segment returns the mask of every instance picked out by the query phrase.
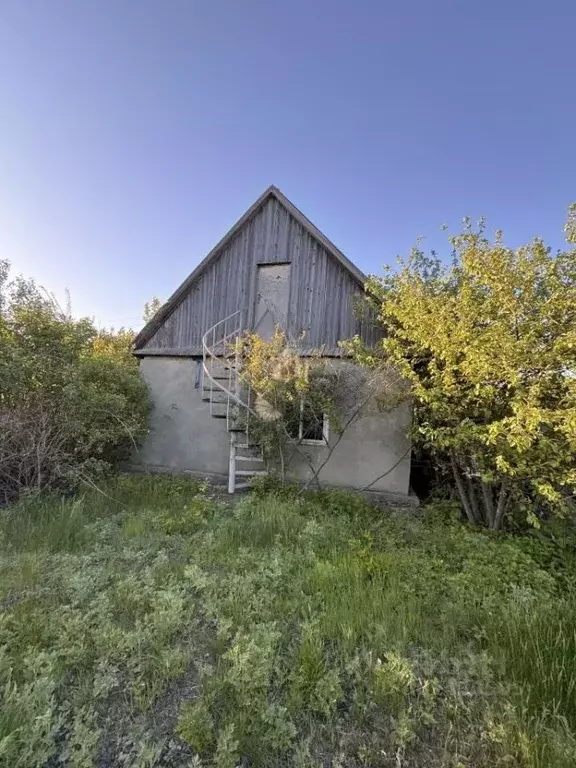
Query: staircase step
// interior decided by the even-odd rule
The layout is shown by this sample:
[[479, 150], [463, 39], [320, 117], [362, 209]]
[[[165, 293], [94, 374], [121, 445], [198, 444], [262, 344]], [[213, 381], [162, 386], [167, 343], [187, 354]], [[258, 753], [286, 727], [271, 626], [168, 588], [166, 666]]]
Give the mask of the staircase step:
[[239, 483], [235, 483], [235, 491], [249, 489], [251, 488], [251, 483], [247, 482], [243, 482]]
[[211, 414], [212, 418], [222, 419], [226, 419], [227, 418], [227, 414], [225, 413], [213, 413]]
[[256, 448], [260, 448], [259, 444], [253, 443], [237, 443], [236, 446], [237, 448], [241, 449]]
[[244, 456], [236, 455], [236, 460], [238, 461], [259, 462], [263, 463], [264, 461], [263, 457], [257, 456]]
[[267, 470], [236, 470], [235, 473], [236, 476], [263, 476], [269, 474]]
[[[214, 391], [212, 396], [206, 394], [201, 397], [202, 401], [206, 402], [210, 402], [210, 401], [214, 404], [226, 404], [228, 399], [226, 394], [218, 391]], [[224, 399], [215, 399], [216, 395]]]
[[[214, 383], [211, 383], [206, 377], [204, 381], [203, 389], [207, 390], [214, 389], [218, 389], [223, 386], [227, 386], [225, 387], [228, 388], [228, 383], [234, 386], [236, 383], [234, 378], [230, 381], [228, 377], [213, 377]], [[215, 383], [219, 381], [219, 384]], [[223, 383], [226, 382], [226, 384]]]
[[221, 389], [218, 387], [213, 387], [212, 389], [208, 388], [203, 390], [203, 397], [208, 397], [212, 392], [212, 395], [218, 395], [227, 396], [229, 392], [235, 395], [234, 387], [226, 388], [226, 390]]
[[231, 374], [233, 378], [236, 376], [236, 372], [230, 368], [222, 366], [216, 367], [208, 367], [207, 371], [204, 372], [204, 376], [207, 378], [222, 378], [224, 377], [228, 378]]

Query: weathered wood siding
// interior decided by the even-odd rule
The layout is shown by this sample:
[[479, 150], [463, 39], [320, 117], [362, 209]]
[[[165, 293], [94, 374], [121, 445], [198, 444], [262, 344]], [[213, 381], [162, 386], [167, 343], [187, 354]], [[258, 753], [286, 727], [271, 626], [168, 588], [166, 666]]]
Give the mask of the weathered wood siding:
[[300, 345], [304, 353], [322, 347], [327, 354], [339, 354], [338, 341], [360, 334], [369, 343], [373, 341], [371, 323], [360, 323], [354, 310], [354, 301], [363, 290], [358, 282], [290, 213], [276, 198], [269, 198], [194, 283], [186, 296], [167, 318], [141, 350], [139, 354], [201, 354], [202, 335], [215, 323], [240, 309], [247, 309], [247, 327], [251, 325], [254, 300], [255, 280], [257, 264], [276, 263], [291, 263], [289, 290], [288, 335], [296, 340], [303, 332], [305, 341]]

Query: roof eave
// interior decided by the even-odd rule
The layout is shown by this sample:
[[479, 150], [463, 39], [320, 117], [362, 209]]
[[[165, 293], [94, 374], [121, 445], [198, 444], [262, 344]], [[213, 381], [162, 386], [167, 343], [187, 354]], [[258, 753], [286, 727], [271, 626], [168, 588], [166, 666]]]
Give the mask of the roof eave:
[[135, 337], [134, 345], [136, 349], [147, 343], [169, 315], [185, 297], [189, 289], [195, 280], [216, 255], [235, 235], [246, 222], [273, 193], [274, 187], [270, 186], [238, 220], [226, 234], [188, 276]]
[[363, 286], [367, 279], [367, 277], [355, 264], [346, 257], [344, 253], [311, 222], [278, 188], [271, 186], [268, 191], [276, 197], [279, 201], [303, 227], [309, 231], [341, 265], [354, 276], [357, 281]]

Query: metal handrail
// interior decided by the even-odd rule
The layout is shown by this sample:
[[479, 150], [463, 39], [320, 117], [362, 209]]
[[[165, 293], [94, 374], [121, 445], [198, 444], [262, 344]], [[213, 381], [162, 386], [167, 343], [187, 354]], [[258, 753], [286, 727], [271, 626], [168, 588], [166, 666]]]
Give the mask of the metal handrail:
[[[216, 349], [217, 345], [225, 347], [229, 340], [239, 337], [243, 329], [243, 318], [245, 310], [240, 309], [221, 320], [206, 331], [202, 338], [203, 358], [203, 374], [210, 383], [210, 413], [213, 413], [213, 393], [215, 388], [227, 396], [226, 410], [227, 428], [230, 429], [230, 400], [244, 409], [249, 414], [255, 415], [255, 411], [235, 393], [231, 391], [233, 378], [234, 376], [238, 377], [238, 356], [233, 357], [236, 365], [228, 363], [225, 356], [218, 356]], [[228, 371], [228, 388], [220, 380], [215, 380], [210, 371], [208, 361], [215, 361]], [[234, 329], [228, 332], [228, 325], [235, 317], [237, 320]], [[220, 327], [223, 331], [222, 337], [217, 338], [217, 331]]]

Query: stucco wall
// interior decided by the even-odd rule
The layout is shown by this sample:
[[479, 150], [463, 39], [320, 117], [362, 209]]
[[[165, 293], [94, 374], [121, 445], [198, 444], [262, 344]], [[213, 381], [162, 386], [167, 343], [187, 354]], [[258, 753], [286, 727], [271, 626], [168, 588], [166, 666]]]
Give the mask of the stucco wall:
[[[405, 435], [410, 423], [410, 410], [404, 405], [387, 414], [379, 413], [359, 417], [346, 431], [319, 475], [322, 484], [360, 489], [370, 486], [369, 490], [404, 495], [409, 494], [410, 466], [409, 442]], [[301, 481], [307, 481], [311, 474], [309, 465], [303, 457], [297, 455], [291, 462], [289, 473]], [[320, 446], [300, 446], [316, 467], [320, 466], [329, 453], [327, 448]], [[328, 441], [333, 442], [337, 437], [332, 430]]]
[[134, 457], [134, 463], [175, 471], [192, 471], [209, 475], [228, 475], [229, 438], [225, 420], [210, 417], [208, 402], [203, 401], [199, 371], [200, 362], [191, 358], [150, 358], [141, 360], [140, 371], [148, 387], [152, 402], [149, 432], [143, 446]]
[[315, 468], [319, 468], [324, 461], [328, 460], [318, 476], [325, 485], [363, 489], [369, 485], [370, 490], [404, 495], [409, 493], [410, 469], [410, 442], [407, 436], [411, 421], [411, 410], [407, 402], [387, 412], [377, 405], [376, 394], [383, 400], [402, 389], [401, 380], [391, 371], [382, 374], [378, 379], [349, 362], [342, 360], [333, 359], [326, 362], [327, 370], [332, 372], [334, 389], [332, 393], [339, 410], [341, 426], [350, 421], [340, 438], [337, 431], [329, 425], [328, 442], [333, 449], [330, 456], [330, 449], [322, 445], [299, 445], [300, 451], [292, 458], [288, 472], [300, 481], [306, 482], [311, 476], [310, 464], [300, 453], [305, 452]]
[[[135, 462], [147, 466], [175, 471], [190, 471], [201, 474], [226, 476], [228, 471], [229, 439], [225, 420], [215, 419], [209, 415], [209, 404], [202, 399], [197, 361], [191, 358], [150, 357], [141, 360], [141, 373], [148, 386], [153, 404], [149, 433], [144, 445], [135, 458]], [[381, 412], [372, 401], [367, 404], [359, 417], [349, 426], [320, 475], [321, 481], [327, 485], [355, 488], [361, 488], [372, 483], [371, 490], [403, 495], [409, 494], [410, 459], [409, 444], [406, 434], [410, 423], [410, 408], [405, 404], [389, 412]], [[310, 469], [305, 459], [296, 454], [290, 463], [289, 474], [299, 480], [306, 481], [310, 475]], [[328, 453], [323, 445], [300, 446], [318, 467]], [[334, 429], [329, 432], [329, 440], [333, 443], [338, 438]], [[384, 472], [384, 477], [373, 483]]]

